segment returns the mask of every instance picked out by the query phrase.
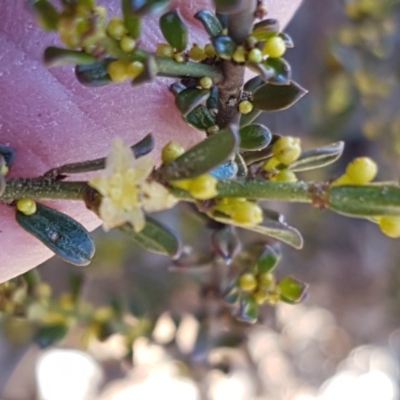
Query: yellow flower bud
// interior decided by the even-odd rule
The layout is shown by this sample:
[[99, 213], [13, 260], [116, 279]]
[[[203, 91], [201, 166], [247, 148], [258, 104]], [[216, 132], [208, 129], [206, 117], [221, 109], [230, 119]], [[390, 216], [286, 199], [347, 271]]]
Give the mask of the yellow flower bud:
[[241, 114], [246, 114], [250, 113], [253, 109], [253, 105], [250, 101], [246, 100], [242, 101], [238, 104], [239, 111]]
[[258, 278], [258, 282], [261, 287], [267, 289], [271, 286], [274, 281], [274, 277], [272, 273], [270, 272], [266, 272], [268, 273], [263, 273], [259, 274]]
[[297, 182], [297, 178], [294, 172], [286, 169], [280, 171], [270, 179], [271, 181], [284, 182]]
[[127, 35], [124, 35], [121, 39], [119, 43], [120, 47], [123, 51], [128, 53], [129, 52], [133, 51], [136, 45], [136, 40], [131, 37]]
[[142, 62], [138, 61], [134, 61], [134, 62], [129, 63], [126, 68], [126, 71], [129, 77], [134, 79], [135, 78], [141, 74], [144, 68], [144, 66]]
[[333, 187], [334, 186], [343, 185], [349, 185], [354, 184], [350, 178], [349, 178], [347, 174], [344, 174], [332, 182]]
[[173, 57], [176, 62], [181, 63], [185, 62], [185, 58], [183, 54], [181, 53], [177, 53], [173, 55], [175, 56]]
[[387, 236], [393, 238], [399, 238], [400, 236], [400, 216], [385, 216], [377, 218], [377, 219], [380, 230]]
[[286, 50], [286, 46], [285, 41], [280, 37], [278, 35], [267, 40], [264, 45], [262, 52], [263, 54], [268, 56], [272, 58], [276, 58], [280, 57], [284, 54]]
[[287, 136], [286, 137], [282, 137], [277, 140], [274, 144], [272, 148], [273, 155], [282, 163], [287, 165], [297, 160], [301, 154], [301, 148], [300, 139], [295, 137]]
[[206, 54], [203, 48], [199, 47], [197, 44], [193, 44], [193, 45], [189, 51], [188, 54], [191, 59], [195, 61], [201, 61], [206, 58]]
[[209, 89], [213, 86], [213, 82], [211, 78], [209, 77], [202, 77], [199, 82], [200, 86], [204, 89]]
[[216, 53], [214, 48], [212, 44], [208, 43], [209, 44], [206, 44], [204, 49], [206, 56], [212, 58], [210, 57], [215, 57]]
[[244, 46], [237, 46], [232, 56], [232, 58], [235, 62], [240, 63], [244, 63], [246, 60], [246, 50]]
[[261, 208], [255, 203], [248, 201], [244, 201], [246, 202], [239, 203], [233, 206], [232, 207], [231, 216], [234, 221], [241, 224], [246, 224], [255, 225], [261, 223], [263, 219], [263, 213]]
[[272, 156], [263, 164], [263, 170], [267, 172], [273, 171], [280, 163], [280, 162], [276, 157]]
[[210, 199], [214, 197], [218, 194], [217, 189], [217, 179], [212, 176], [208, 174], [204, 174], [190, 180], [190, 184], [188, 188], [190, 194], [196, 199], [202, 200], [206, 200]]
[[168, 44], [162, 43], [158, 43], [156, 49], [156, 55], [160, 57], [172, 58], [174, 55], [174, 51], [173, 47]]
[[377, 165], [374, 161], [367, 157], [360, 157], [355, 159], [349, 163], [346, 169], [346, 174], [354, 184], [366, 184], [370, 182], [374, 179], [376, 175], [378, 170]]
[[31, 215], [35, 213], [36, 211], [36, 203], [32, 200], [28, 198], [24, 198], [17, 200], [16, 205], [17, 210], [21, 212], [26, 215]]
[[115, 17], [111, 19], [107, 25], [106, 31], [109, 36], [115, 39], [120, 39], [125, 35], [126, 31], [126, 30], [125, 26], [123, 22], [120, 18]]
[[167, 163], [173, 161], [185, 152], [185, 150], [179, 143], [174, 141], [170, 141], [168, 144], [163, 147], [161, 154], [162, 159], [163, 163]]
[[128, 66], [129, 64], [125, 61], [119, 60], [118, 60], [111, 62], [107, 67], [107, 71], [110, 77], [113, 82], [122, 82], [128, 78], [129, 77], [128, 70]]
[[263, 305], [266, 301], [268, 298], [268, 293], [264, 292], [264, 291], [260, 289], [258, 290], [252, 294], [253, 299], [254, 298], [258, 305]]
[[263, 60], [263, 54], [261, 50], [257, 48], [253, 48], [248, 54], [247, 57], [248, 61], [256, 63], [261, 63]]
[[251, 292], [252, 291], [257, 287], [257, 281], [255, 275], [250, 273], [243, 273], [239, 278], [239, 285], [242, 290]]

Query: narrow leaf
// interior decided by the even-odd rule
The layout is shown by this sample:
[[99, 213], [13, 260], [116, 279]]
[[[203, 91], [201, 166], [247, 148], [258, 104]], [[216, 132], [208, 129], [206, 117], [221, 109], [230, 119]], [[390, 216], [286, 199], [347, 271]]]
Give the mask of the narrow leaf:
[[217, 123], [215, 118], [208, 109], [208, 108], [201, 104], [192, 110], [185, 118], [186, 122], [192, 126], [198, 129], [202, 130], [206, 130]]
[[60, 48], [51, 46], [46, 48], [44, 54], [44, 64], [48, 67], [54, 67], [72, 64], [75, 65], [77, 64], [82, 65], [92, 64], [97, 61], [94, 57], [82, 51], [77, 51]]
[[259, 310], [259, 307], [255, 299], [250, 295], [246, 295], [241, 298], [239, 312], [237, 316], [238, 320], [248, 323], [253, 323], [257, 322]]
[[146, 216], [146, 224], [143, 230], [137, 233], [133, 230], [132, 225], [126, 224], [118, 228], [118, 229], [146, 250], [160, 254], [166, 255], [172, 258], [178, 258], [181, 251], [181, 242], [175, 233], [167, 227], [149, 216]]
[[333, 186], [329, 188], [327, 199], [327, 206], [332, 210], [342, 214], [361, 217], [365, 216], [369, 217], [374, 216], [395, 215], [400, 216], [400, 187], [388, 185], [378, 186], [374, 185], [358, 186], [347, 185], [345, 186]]
[[236, 176], [239, 178], [243, 178], [247, 176], [248, 171], [247, 166], [241, 154], [237, 153], [235, 156], [235, 160], [234, 160], [238, 168]]
[[255, 37], [256, 38], [260, 41], [265, 41], [270, 38], [274, 36], [276, 36], [280, 29], [279, 23], [277, 20], [273, 19], [266, 19], [255, 24], [252, 31], [251, 36]]
[[72, 218], [60, 212], [41, 204], [37, 203], [37, 209], [35, 213], [31, 215], [25, 215], [17, 210], [16, 219], [20, 226], [39, 240], [57, 255], [65, 261], [78, 266], [84, 266], [89, 264], [94, 254], [95, 250], [94, 244], [92, 238], [84, 227]]
[[87, 65], [77, 65], [75, 69], [75, 73], [78, 80], [82, 85], [92, 87], [104, 86], [112, 82], [108, 74], [107, 69], [108, 64], [114, 60], [111, 59], [106, 59]]
[[199, 20], [202, 24], [204, 28], [211, 37], [216, 36], [222, 33], [223, 28], [220, 22], [214, 13], [206, 9], [204, 9], [195, 14], [194, 17]]
[[132, 150], [136, 158], [138, 158], [148, 154], [153, 150], [155, 145], [155, 141], [153, 136], [150, 132], [141, 140], [132, 146], [131, 147]]
[[127, 11], [131, 15], [137, 17], [143, 17], [147, 15], [157, 15], [164, 11], [168, 6], [172, 2], [169, 0], [123, 0], [123, 4], [125, 5]]
[[161, 16], [159, 22], [161, 31], [163, 35], [166, 40], [171, 46], [179, 51], [183, 51], [187, 47], [188, 37], [188, 31], [187, 27], [180, 14], [178, 10], [173, 10]]
[[34, 13], [38, 23], [42, 29], [48, 31], [57, 30], [58, 26], [59, 18], [59, 14], [55, 7], [47, 0], [29, 0], [28, 4]]
[[294, 104], [308, 92], [296, 83], [292, 82], [288, 85], [275, 85], [267, 83], [261, 86], [253, 92], [252, 102], [255, 108], [264, 111], [275, 111], [287, 109]]
[[244, 85], [244, 86], [243, 90], [246, 91], [252, 92], [265, 83], [263, 79], [261, 77], [257, 76], [256, 76], [251, 79], [247, 81]]
[[281, 258], [281, 254], [280, 249], [276, 246], [266, 246], [260, 255], [256, 262], [256, 269], [257, 273], [268, 273], [274, 270]]
[[193, 88], [185, 89], [178, 93], [175, 99], [175, 103], [177, 107], [181, 112], [184, 117], [194, 110], [197, 106], [206, 101], [210, 94], [210, 91], [208, 90]]
[[280, 293], [280, 297], [282, 301], [292, 304], [297, 304], [304, 300], [308, 287], [308, 285], [302, 282], [291, 276], [289, 276], [284, 278], [278, 282], [278, 286]]
[[302, 153], [298, 160], [289, 165], [289, 169], [296, 172], [314, 169], [324, 167], [334, 162], [339, 159], [343, 152], [344, 148], [344, 142], [337, 142], [326, 146], [310, 150]]
[[293, 40], [290, 35], [284, 32], [280, 32], [278, 36], [280, 36], [284, 41], [287, 49], [288, 48], [292, 48], [294, 47], [294, 43]]
[[272, 138], [272, 134], [268, 128], [263, 125], [259, 124], [254, 124], [243, 127], [239, 130], [240, 144], [239, 146], [241, 150], [260, 150], [266, 147], [270, 143]]
[[223, 295], [224, 301], [229, 304], [233, 305], [237, 304], [240, 298], [241, 292], [239, 286], [238, 288], [237, 280], [235, 279], [229, 283], [228, 287], [225, 291]]
[[[136, 40], [140, 35], [141, 29], [141, 21], [140, 17], [136, 14], [137, 9], [135, 7], [135, 1], [127, 0], [122, 0], [121, 6], [124, 24], [130, 35]], [[143, 0], [139, 1], [143, 6]]]
[[223, 163], [233, 155], [238, 145], [237, 127], [231, 126], [211, 136], [190, 149], [175, 160], [161, 167], [159, 171], [161, 175], [167, 180], [177, 180], [193, 178], [208, 172]]
[[260, 115], [262, 111], [255, 108], [253, 108], [253, 109], [250, 113], [246, 114], [242, 114], [240, 118], [240, 127], [244, 127], [250, 124]]
[[230, 60], [236, 48], [236, 44], [230, 36], [224, 35], [219, 35], [212, 38], [211, 41], [213, 45], [218, 56], [222, 58], [222, 59]]

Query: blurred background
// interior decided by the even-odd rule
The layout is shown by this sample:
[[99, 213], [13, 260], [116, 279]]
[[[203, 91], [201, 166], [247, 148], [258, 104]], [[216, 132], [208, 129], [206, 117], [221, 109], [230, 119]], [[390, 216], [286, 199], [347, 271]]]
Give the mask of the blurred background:
[[[185, 207], [158, 216], [177, 229], [199, 257], [186, 261], [191, 267], [175, 267], [168, 258], [147, 253], [118, 233], [104, 234], [101, 229], [95, 233], [97, 253], [89, 268], [81, 269], [52, 258], [26, 278], [34, 285], [38, 301], [29, 308], [30, 320], [46, 317], [47, 325], [39, 332], [9, 304], [7, 294], [12, 292], [16, 303], [25, 289], [15, 290], [17, 283], [1, 285], [2, 302], [0, 349], [0, 400], [155, 399], [164, 396], [172, 399], [289, 400], [370, 400], [395, 400], [400, 398], [400, 263], [399, 242], [382, 235], [376, 225], [299, 205], [267, 205], [285, 214], [287, 221], [301, 231], [306, 241], [301, 252], [284, 246], [278, 273], [293, 274], [310, 285], [307, 299], [300, 305], [281, 304], [263, 307], [259, 324], [249, 325], [234, 321], [216, 298], [210, 281], [210, 230]], [[299, 177], [307, 180], [333, 178], [342, 174], [348, 160], [366, 154], [379, 162], [379, 179], [395, 180], [399, 178], [400, 133], [399, 50], [400, 1], [396, 0], [305, 0], [300, 11], [286, 30], [294, 39], [296, 47], [285, 54], [293, 69], [294, 80], [309, 90], [309, 94], [289, 110], [267, 115], [263, 121], [273, 132], [301, 137], [304, 149], [345, 139], [345, 155], [329, 169], [312, 171]]]

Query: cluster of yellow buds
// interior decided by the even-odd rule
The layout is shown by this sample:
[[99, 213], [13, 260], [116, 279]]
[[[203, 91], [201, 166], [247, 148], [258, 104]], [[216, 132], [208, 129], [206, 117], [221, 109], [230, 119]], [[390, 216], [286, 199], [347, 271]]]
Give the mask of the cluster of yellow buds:
[[170, 45], [166, 43], [158, 43], [156, 48], [156, 52], [155, 52], [157, 56], [161, 57], [174, 59], [176, 62], [181, 63], [187, 61], [187, 57], [184, 52], [180, 52], [175, 49]]
[[238, 280], [238, 284], [241, 290], [245, 292], [250, 293], [258, 305], [262, 305], [266, 303], [273, 305], [278, 303], [280, 299], [280, 291], [273, 274], [271, 272], [255, 274], [254, 273], [246, 272], [239, 276]]
[[221, 198], [223, 199], [218, 199], [215, 206], [215, 210], [227, 215], [235, 222], [241, 224], [252, 225], [256, 225], [262, 222], [263, 218], [263, 213], [261, 207], [256, 203], [248, 200], [244, 198]]
[[281, 168], [277, 169], [278, 166], [288, 166], [299, 158], [302, 151], [300, 138], [288, 136], [277, 139], [272, 147], [272, 156], [263, 164], [263, 170], [270, 174], [270, 181], [292, 182], [296, 182], [297, 178], [294, 172], [287, 168]]
[[204, 47], [201, 47], [197, 44], [195, 42], [189, 50], [188, 53], [189, 58], [193, 60], [198, 62], [202, 61], [207, 58], [210, 58], [215, 57], [216, 53], [214, 48], [212, 44], [211, 43], [207, 43]]
[[144, 68], [143, 62], [137, 61], [119, 60], [115, 60], [108, 64], [107, 69], [108, 74], [113, 82], [122, 82], [128, 79], [134, 79], [139, 76], [142, 72]]
[[113, 17], [108, 23], [106, 29], [107, 34], [112, 38], [118, 41], [120, 47], [124, 52], [128, 53], [134, 50], [137, 44], [135, 39], [129, 35], [126, 28], [124, 23], [121, 19], [117, 17]]

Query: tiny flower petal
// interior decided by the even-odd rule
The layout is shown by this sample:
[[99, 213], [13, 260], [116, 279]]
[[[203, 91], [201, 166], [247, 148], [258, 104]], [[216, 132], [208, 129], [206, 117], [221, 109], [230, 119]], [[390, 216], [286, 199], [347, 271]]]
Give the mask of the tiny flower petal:
[[162, 185], [157, 182], [150, 182], [142, 184], [143, 202], [143, 206], [147, 212], [153, 212], [167, 209], [171, 208], [177, 204], [178, 200]]

